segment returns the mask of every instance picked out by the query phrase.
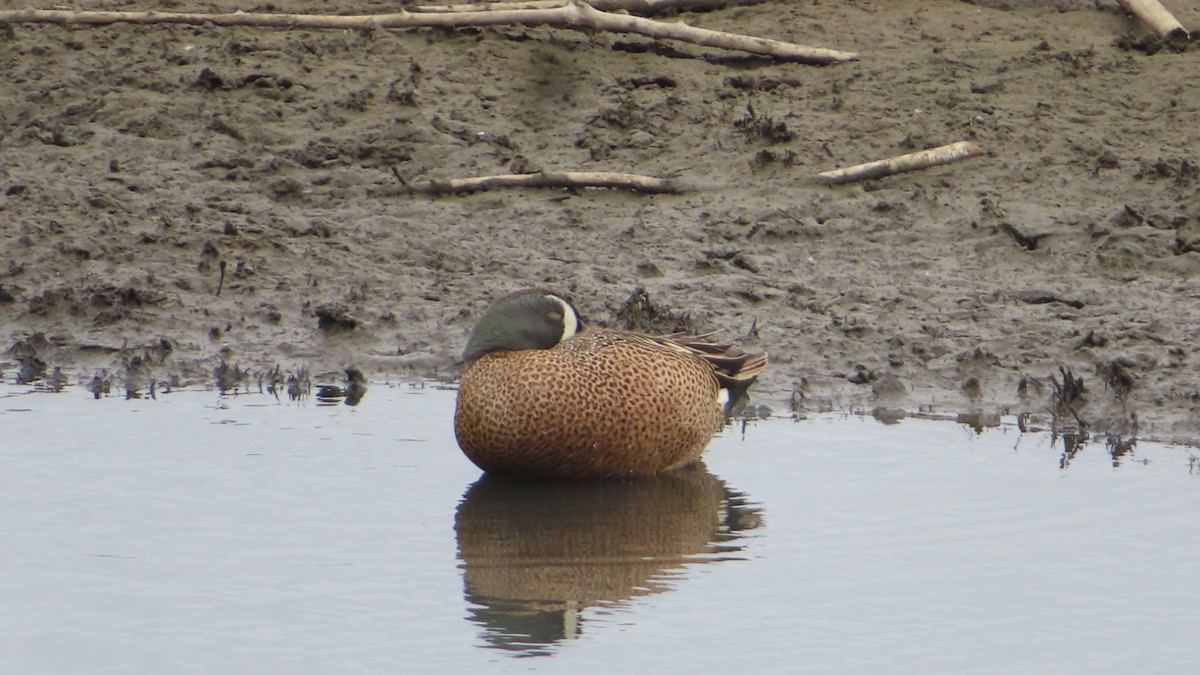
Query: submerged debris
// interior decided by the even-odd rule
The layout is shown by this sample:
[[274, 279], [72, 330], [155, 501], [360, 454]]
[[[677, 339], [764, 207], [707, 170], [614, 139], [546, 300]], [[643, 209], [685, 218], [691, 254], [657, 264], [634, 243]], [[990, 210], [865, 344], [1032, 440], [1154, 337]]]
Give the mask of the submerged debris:
[[366, 376], [358, 369], [354, 367], [349, 367], [344, 370], [345, 377], [342, 386], [332, 385], [318, 385], [316, 397], [320, 404], [335, 405], [344, 399], [345, 405], [356, 406], [366, 394], [368, 388]]
[[244, 371], [237, 365], [231, 366], [222, 359], [219, 365], [214, 369], [213, 373], [218, 390], [223, 394], [227, 392], [234, 391], [243, 383], [249, 380], [249, 371]]
[[6, 356], [11, 356], [16, 362], [18, 369], [16, 375], [16, 384], [30, 384], [45, 377], [48, 369], [48, 363], [40, 356], [49, 346], [49, 342], [43, 333], [37, 332], [25, 338], [19, 339], [5, 352]]
[[1087, 424], [1080, 416], [1078, 411], [1086, 405], [1086, 390], [1083, 379], [1075, 376], [1070, 369], [1059, 365], [1059, 371], [1062, 376], [1061, 382], [1051, 374], [1050, 379], [1052, 390], [1050, 405], [1050, 411], [1057, 428], [1068, 416], [1074, 419], [1078, 429], [1081, 433], [1086, 434]]
[[112, 379], [107, 370], [103, 369], [93, 375], [86, 388], [89, 392], [93, 394], [94, 398], [98, 399], [111, 393], [112, 383]]
[[280, 392], [284, 392], [290, 400], [296, 401], [308, 396], [311, 392], [312, 385], [308, 368], [300, 367], [294, 370], [284, 371], [280, 365], [276, 364], [272, 369], [259, 373], [256, 381], [259, 393], [266, 393], [278, 397]]

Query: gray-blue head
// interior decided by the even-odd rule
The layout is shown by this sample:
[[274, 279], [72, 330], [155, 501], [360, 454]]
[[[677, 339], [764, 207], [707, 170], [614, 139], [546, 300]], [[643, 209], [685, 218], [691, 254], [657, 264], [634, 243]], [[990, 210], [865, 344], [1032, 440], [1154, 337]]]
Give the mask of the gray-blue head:
[[486, 354], [496, 351], [510, 351], [530, 349], [548, 349], [571, 337], [584, 327], [575, 307], [561, 296], [542, 290], [523, 290], [502, 297], [486, 310], [477, 323], [469, 339], [463, 354], [464, 362], [469, 364]]

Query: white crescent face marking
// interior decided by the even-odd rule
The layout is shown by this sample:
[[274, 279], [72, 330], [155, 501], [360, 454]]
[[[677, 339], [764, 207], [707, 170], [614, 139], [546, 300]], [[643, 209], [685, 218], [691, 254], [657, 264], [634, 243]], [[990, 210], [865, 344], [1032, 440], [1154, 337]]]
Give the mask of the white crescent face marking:
[[576, 334], [579, 323], [578, 316], [569, 303], [559, 297], [552, 295], [546, 296], [558, 302], [562, 309], [563, 319], [563, 332], [559, 341], [560, 343], [570, 338]]

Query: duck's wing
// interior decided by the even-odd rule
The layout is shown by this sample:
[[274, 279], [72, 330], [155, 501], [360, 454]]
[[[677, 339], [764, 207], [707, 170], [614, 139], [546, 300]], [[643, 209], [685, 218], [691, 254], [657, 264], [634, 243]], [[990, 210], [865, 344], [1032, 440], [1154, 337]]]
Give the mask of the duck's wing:
[[766, 352], [749, 353], [736, 345], [711, 342], [704, 340], [688, 340], [677, 343], [712, 364], [720, 375], [737, 380], [753, 380], [765, 370], [768, 360]]
[[634, 338], [679, 353], [686, 354], [709, 365], [720, 388], [727, 392], [726, 413], [730, 414], [748, 398], [748, 390], [766, 368], [768, 361], [767, 352], [749, 353], [736, 345], [714, 342], [707, 339], [711, 335], [689, 336], [676, 334], [667, 336], [651, 336], [634, 334]]

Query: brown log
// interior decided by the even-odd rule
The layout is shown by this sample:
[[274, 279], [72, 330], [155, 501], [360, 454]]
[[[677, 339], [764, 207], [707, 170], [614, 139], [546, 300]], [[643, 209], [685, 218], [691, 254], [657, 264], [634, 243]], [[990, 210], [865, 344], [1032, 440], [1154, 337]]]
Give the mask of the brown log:
[[495, 175], [430, 181], [406, 186], [412, 191], [429, 194], [466, 193], [498, 187], [614, 188], [653, 193], [678, 192], [681, 188], [666, 180], [642, 175], [610, 172], [540, 172], [541, 173]]
[[832, 184], [871, 179], [930, 167], [961, 160], [983, 154], [983, 150], [970, 141], [962, 141], [930, 149], [825, 172], [818, 174], [820, 180]]
[[746, 52], [770, 57], [778, 60], [815, 64], [837, 63], [857, 60], [857, 54], [803, 46], [775, 40], [692, 27], [682, 22], [662, 22], [626, 14], [600, 12], [581, 0], [567, 0], [565, 5], [528, 9], [486, 10], [452, 13], [402, 13], [348, 16], [252, 13], [201, 14], [195, 13], [46, 10], [31, 9], [0, 11], [0, 23], [44, 23], [106, 25], [115, 23], [158, 24], [162, 23], [228, 26], [259, 26], [285, 28], [314, 28], [359, 29], [438, 27], [449, 28], [510, 24], [537, 25], [638, 34], [657, 39], [672, 39], [715, 48]]
[[1161, 40], [1176, 48], [1181, 48], [1190, 41], [1190, 36], [1179, 21], [1157, 0], [1117, 0], [1120, 5], [1140, 19], [1150, 27]]

